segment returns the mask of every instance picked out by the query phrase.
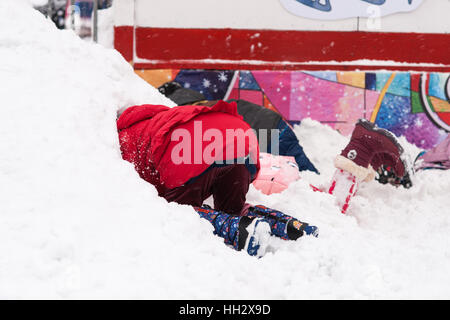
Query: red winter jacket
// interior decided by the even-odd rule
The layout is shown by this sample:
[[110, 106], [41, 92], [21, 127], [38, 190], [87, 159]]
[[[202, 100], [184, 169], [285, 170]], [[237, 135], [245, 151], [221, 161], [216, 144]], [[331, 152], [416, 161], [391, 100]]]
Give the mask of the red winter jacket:
[[[134, 164], [136, 170], [143, 179], [155, 185], [160, 195], [173, 188], [178, 187], [201, 174], [211, 166], [211, 160], [206, 160], [202, 157], [203, 153], [212, 154], [215, 160], [226, 160], [230, 158], [230, 154], [226, 155], [226, 149], [232, 146], [234, 150], [233, 159], [242, 158], [249, 156], [256, 164], [256, 174], [259, 170], [259, 149], [255, 134], [251, 131], [250, 127], [237, 112], [236, 103], [228, 103], [220, 101], [212, 107], [202, 106], [182, 106], [171, 108], [159, 105], [144, 105], [129, 107], [122, 113], [117, 121], [121, 151], [124, 159]], [[201, 142], [207, 129], [213, 129], [213, 135], [219, 132], [223, 135], [223, 148], [219, 151], [211, 153], [210, 141], [215, 142], [215, 139], [204, 138], [206, 142]], [[180, 153], [181, 142], [186, 146], [190, 146], [191, 156], [191, 163], [177, 163], [173, 160], [172, 152], [185, 156], [184, 152], [189, 151], [189, 147]], [[171, 141], [172, 134], [175, 129], [182, 129], [176, 132], [189, 133], [191, 138], [186, 145], [185, 140]], [[242, 129], [236, 131], [236, 136], [232, 139], [226, 139], [228, 129]], [[251, 133], [245, 140], [245, 147], [238, 148], [238, 140], [244, 138], [244, 132]]]

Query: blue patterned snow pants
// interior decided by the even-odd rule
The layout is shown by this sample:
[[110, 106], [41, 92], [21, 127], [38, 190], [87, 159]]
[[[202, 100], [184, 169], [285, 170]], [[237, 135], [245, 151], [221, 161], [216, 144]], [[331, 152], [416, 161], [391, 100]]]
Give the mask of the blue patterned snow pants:
[[200, 217], [206, 219], [213, 225], [215, 234], [224, 239], [225, 244], [231, 246], [238, 251], [243, 249], [248, 235], [246, 228], [255, 218], [262, 218], [269, 223], [271, 230], [271, 234], [284, 240], [295, 240], [302, 236], [304, 228], [309, 225], [279, 211], [260, 205], [255, 206], [250, 208], [246, 216], [241, 216], [232, 215], [215, 210], [204, 204], [202, 207], [195, 207]]

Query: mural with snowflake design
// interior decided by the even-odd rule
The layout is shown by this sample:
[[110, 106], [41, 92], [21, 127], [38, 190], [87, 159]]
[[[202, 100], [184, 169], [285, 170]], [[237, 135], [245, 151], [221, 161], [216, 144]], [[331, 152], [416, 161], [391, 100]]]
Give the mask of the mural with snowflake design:
[[364, 118], [371, 120], [379, 126], [390, 130], [398, 136], [405, 136], [408, 141], [424, 149], [429, 149], [444, 139], [450, 130], [450, 74], [443, 73], [377, 72], [313, 72], [291, 71], [199, 70], [136, 70], [139, 74], [156, 88], [166, 81], [177, 81], [185, 87], [201, 92], [207, 100], [228, 99], [243, 99], [274, 110], [282, 115], [284, 119], [293, 124], [300, 123], [302, 119], [309, 118], [326, 124], [345, 135], [350, 134], [357, 119]]

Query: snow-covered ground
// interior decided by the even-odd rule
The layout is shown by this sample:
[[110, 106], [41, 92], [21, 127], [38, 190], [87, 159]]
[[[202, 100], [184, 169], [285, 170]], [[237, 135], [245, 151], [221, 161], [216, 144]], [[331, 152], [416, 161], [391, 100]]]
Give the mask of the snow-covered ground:
[[[0, 5], [0, 108], [2, 116], [0, 133], [0, 298], [54, 298], [71, 299], [88, 298], [203, 299], [340, 299], [415, 298], [450, 299], [450, 172], [434, 171], [421, 172], [414, 177], [414, 187], [409, 190], [372, 183], [363, 185], [352, 202], [348, 215], [341, 215], [331, 195], [311, 192], [307, 184], [327, 185], [333, 173], [332, 159], [349, 140], [331, 129], [311, 120], [305, 120], [296, 130], [301, 142], [322, 175], [306, 174], [282, 194], [266, 196], [251, 187], [248, 197], [249, 202], [273, 207], [320, 227], [320, 238], [302, 238], [295, 242], [274, 241], [275, 250], [260, 260], [226, 247], [220, 239], [212, 234], [213, 227], [188, 207], [166, 202], [158, 197], [153, 186], [140, 179], [131, 164], [121, 159], [115, 123], [117, 108], [128, 105], [146, 103], [174, 105], [134, 73], [132, 67], [115, 51], [80, 39], [71, 31], [59, 31], [38, 12], [19, 0], [1, 0]], [[408, 153], [414, 158], [418, 150], [402, 139]]]

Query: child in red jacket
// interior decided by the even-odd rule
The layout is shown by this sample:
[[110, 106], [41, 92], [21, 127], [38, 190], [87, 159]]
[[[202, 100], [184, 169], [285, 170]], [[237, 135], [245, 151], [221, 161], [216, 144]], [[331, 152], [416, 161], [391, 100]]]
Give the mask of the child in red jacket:
[[[202, 106], [186, 106], [170, 108], [158, 105], [145, 105], [129, 107], [120, 114], [117, 123], [120, 145], [123, 158], [134, 164], [136, 170], [142, 178], [155, 186], [159, 195], [169, 201], [193, 206], [202, 217], [209, 220], [215, 226], [215, 232], [224, 238], [226, 243], [238, 250], [244, 249], [251, 255], [262, 256], [265, 251], [264, 240], [270, 235], [277, 235], [283, 238], [294, 240], [306, 233], [317, 235], [317, 228], [301, 222], [291, 217], [272, 210], [253, 207], [245, 202], [250, 183], [255, 179], [260, 168], [259, 157], [259, 146], [255, 133], [237, 112], [236, 103], [219, 102], [212, 107]], [[214, 200], [214, 209], [201, 205], [211, 195]]]
[[[203, 106], [186, 106], [170, 108], [158, 105], [145, 105], [129, 107], [119, 115], [117, 122], [121, 151], [124, 159], [134, 164], [135, 168], [141, 177], [155, 186], [159, 195], [169, 201], [193, 206], [199, 214], [214, 225], [214, 232], [225, 239], [225, 243], [238, 250], [246, 250], [251, 256], [262, 256], [266, 252], [269, 236], [276, 236], [288, 240], [295, 240], [304, 235], [318, 236], [318, 229], [283, 213], [263, 206], [251, 206], [244, 201], [250, 184], [256, 177], [260, 168], [259, 157], [259, 148], [255, 133], [237, 112], [237, 104], [220, 101], [211, 107]], [[347, 190], [350, 195], [354, 194], [357, 182], [368, 179], [372, 171], [368, 166], [371, 165], [376, 169], [383, 164], [391, 165], [402, 177], [405, 171], [400, 156], [402, 150], [386, 130], [379, 129], [365, 121], [360, 121], [356, 126], [352, 139], [341, 155], [336, 159], [336, 167], [340, 169], [341, 175], [336, 175], [330, 193], [337, 193], [341, 181], [352, 181], [351, 189]], [[204, 201], [211, 196], [214, 200], [214, 209], [207, 206], [202, 206]]]
[[211, 108], [203, 106], [168, 107], [151, 105], [134, 106], [126, 109], [120, 116], [117, 122], [122, 154], [124, 159], [133, 163], [141, 177], [155, 186], [160, 196], [169, 201], [196, 206], [201, 206], [206, 198], [213, 195], [216, 209], [236, 215], [243, 213], [245, 198], [250, 182], [255, 178], [259, 168], [259, 150], [255, 134], [237, 113], [235, 104], [231, 104], [221, 101]]

